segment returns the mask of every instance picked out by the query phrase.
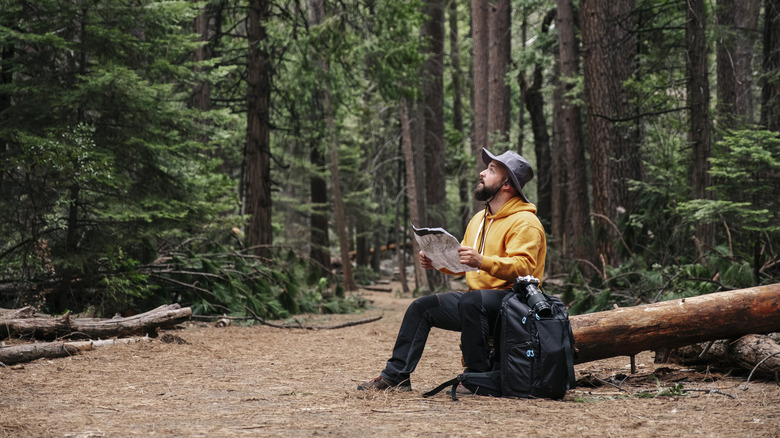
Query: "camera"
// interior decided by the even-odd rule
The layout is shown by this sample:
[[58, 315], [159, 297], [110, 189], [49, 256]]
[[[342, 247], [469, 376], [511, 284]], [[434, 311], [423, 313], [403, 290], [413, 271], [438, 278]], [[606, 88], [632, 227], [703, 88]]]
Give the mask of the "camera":
[[528, 276], [518, 277], [515, 281], [512, 287], [512, 290], [524, 297], [527, 305], [540, 317], [549, 317], [552, 313], [552, 309], [545, 297], [538, 287], [540, 280], [534, 277], [529, 275]]

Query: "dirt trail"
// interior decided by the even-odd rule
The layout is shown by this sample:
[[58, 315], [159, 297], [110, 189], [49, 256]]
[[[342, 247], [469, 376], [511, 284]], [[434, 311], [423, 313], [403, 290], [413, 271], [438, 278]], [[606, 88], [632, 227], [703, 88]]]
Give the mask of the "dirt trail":
[[[638, 372], [618, 385], [571, 389], [563, 401], [498, 399], [470, 396], [453, 403], [444, 393], [426, 400], [420, 394], [461, 372], [458, 334], [434, 329], [417, 372], [412, 377], [412, 393], [357, 392], [356, 384], [377, 375], [390, 351], [403, 313], [411, 298], [398, 298], [397, 293], [363, 292], [374, 304], [362, 315], [312, 316], [304, 325], [330, 325], [382, 314], [380, 321], [334, 330], [285, 330], [264, 326], [215, 328], [195, 325], [170, 333], [187, 341], [187, 345], [154, 341], [106, 347], [69, 358], [31, 362], [18, 369], [0, 367], [0, 436], [21, 437], [69, 436], [73, 437], [176, 436], [295, 436], [391, 437], [404, 436], [449, 437], [467, 436], [644, 437], [653, 436], [780, 437], [780, 387], [775, 382], [751, 382], [744, 392], [745, 379], [654, 364], [651, 352], [637, 356]], [[629, 374], [629, 358], [615, 358], [576, 366], [579, 378], [623, 380], [622, 374]], [[685, 395], [673, 395], [676, 383], [690, 391]]]

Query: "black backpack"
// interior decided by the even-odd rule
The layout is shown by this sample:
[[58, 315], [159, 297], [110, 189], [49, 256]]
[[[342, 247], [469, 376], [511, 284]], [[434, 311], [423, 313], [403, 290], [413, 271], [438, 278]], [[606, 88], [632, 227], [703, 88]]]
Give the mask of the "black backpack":
[[490, 372], [466, 372], [422, 395], [428, 397], [436, 394], [448, 386], [452, 386], [450, 393], [453, 399], [457, 401], [456, 388], [461, 384], [475, 394], [502, 397], [539, 398], [562, 399], [569, 388], [574, 387], [574, 340], [566, 307], [560, 299], [541, 293], [536, 287], [538, 280], [529, 287], [536, 292], [527, 293], [521, 290], [527, 277], [521, 277], [515, 283], [514, 291], [506, 296], [501, 305], [498, 330], [494, 335], [494, 345], [498, 346], [498, 359]]

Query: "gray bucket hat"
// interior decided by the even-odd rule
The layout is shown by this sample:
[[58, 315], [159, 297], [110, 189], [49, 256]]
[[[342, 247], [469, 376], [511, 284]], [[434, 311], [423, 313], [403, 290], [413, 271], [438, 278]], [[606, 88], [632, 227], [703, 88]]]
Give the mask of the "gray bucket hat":
[[520, 197], [527, 203], [529, 202], [522, 190], [525, 184], [533, 178], [533, 170], [529, 163], [524, 158], [514, 151], [507, 151], [497, 156], [490, 153], [487, 149], [482, 148], [482, 157], [483, 161], [487, 166], [492, 161], [496, 161], [500, 163], [509, 170], [509, 174], [512, 184], [519, 193]]

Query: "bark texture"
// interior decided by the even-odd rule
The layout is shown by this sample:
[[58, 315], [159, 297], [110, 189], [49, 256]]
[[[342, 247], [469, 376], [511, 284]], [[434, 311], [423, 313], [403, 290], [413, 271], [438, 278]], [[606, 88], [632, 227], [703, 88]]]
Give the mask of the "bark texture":
[[764, 77], [762, 85], [762, 98], [761, 123], [768, 130], [780, 132], [780, 0], [765, 0], [764, 7], [763, 66]]
[[246, 178], [245, 213], [251, 217], [247, 228], [247, 237], [250, 245], [255, 248], [255, 253], [261, 256], [269, 256], [268, 248], [272, 242], [271, 210], [272, 206], [270, 168], [270, 116], [269, 112], [271, 67], [268, 52], [265, 48], [267, 33], [264, 24], [271, 13], [268, 0], [253, 0], [249, 3], [248, 26], [248, 39], [249, 47], [247, 88], [247, 138], [245, 158], [246, 164]]
[[557, 84], [559, 88], [557, 95], [561, 99], [559, 116], [561, 129], [560, 145], [565, 173], [564, 185], [561, 189], [565, 191], [565, 207], [562, 211], [564, 218], [562, 233], [555, 236], [566, 257], [577, 260], [586, 260], [594, 264], [598, 263], [592, 250], [593, 239], [590, 218], [590, 209], [587, 178], [587, 165], [582, 137], [582, 123], [579, 106], [575, 106], [573, 97], [568, 95], [574, 86], [575, 79], [579, 74], [579, 46], [575, 31], [574, 12], [571, 0], [558, 0], [556, 21], [559, 37], [559, 53], [560, 77]]
[[510, 61], [511, 51], [511, 34], [510, 30], [511, 4], [510, 0], [497, 0], [488, 2], [488, 108], [488, 124], [488, 142], [483, 146], [490, 147], [494, 144], [507, 141], [511, 122], [510, 90], [505, 78]]
[[[709, 161], [712, 151], [711, 125], [709, 107], [710, 102], [706, 38], [706, 21], [704, 0], [687, 0], [686, 25], [687, 55], [686, 69], [688, 78], [687, 89], [687, 103], [690, 113], [690, 126], [688, 136], [691, 152], [692, 169], [690, 176], [690, 184], [693, 190], [693, 196], [697, 199], [712, 199], [713, 195], [708, 189], [711, 185], [711, 181]], [[715, 247], [715, 227], [710, 224], [698, 224], [696, 228], [696, 237], [708, 246]]]
[[154, 334], [158, 328], [170, 327], [189, 319], [193, 313], [189, 307], [182, 308], [178, 303], [159, 307], [147, 312], [127, 317], [117, 317], [109, 319], [79, 318], [73, 318], [67, 313], [57, 318], [45, 317], [18, 318], [12, 319], [0, 318], [0, 339], [8, 336], [41, 339], [53, 339], [65, 337], [73, 339], [95, 339], [128, 336], [142, 334]]
[[753, 35], [757, 30], [759, 14], [761, 4], [761, 0], [718, 0], [716, 13], [719, 37], [717, 41], [717, 76], [718, 110], [719, 119], [725, 128], [733, 128], [741, 124], [748, 124], [753, 122], [753, 92], [752, 69], [754, 40]]
[[771, 333], [780, 330], [780, 284], [769, 285], [693, 297], [582, 315], [575, 315], [570, 317], [578, 355], [575, 362], [580, 363], [617, 356], [637, 354], [642, 351], [681, 347], [695, 343], [721, 339], [734, 338], [749, 334]]
[[[442, 182], [446, 181], [446, 157], [444, 123], [444, 87], [443, 83], [444, 67], [444, 5], [442, 0], [428, 0], [426, 9], [427, 13], [427, 20], [423, 26], [423, 35], [429, 43], [428, 58], [426, 62], [426, 73], [423, 83], [423, 88], [425, 107], [424, 114], [425, 132], [424, 136], [426, 180], [425, 226], [446, 227], [446, 185]], [[429, 290], [434, 291], [449, 289], [449, 276], [437, 271], [429, 271], [427, 275]]]
[[[742, 369], [749, 371], [757, 376], [774, 377], [780, 375], [780, 345], [767, 335], [747, 335], [734, 340], [720, 340], [712, 342], [694, 344], [673, 350], [667, 360], [686, 365], [706, 364], [711, 366]], [[656, 362], [666, 354], [662, 355], [656, 355]]]
[[632, 209], [632, 194], [628, 192], [627, 178], [641, 179], [640, 161], [637, 151], [638, 144], [632, 122], [634, 117], [628, 95], [622, 84], [633, 74], [636, 51], [633, 11], [633, 2], [629, 0], [584, 0], [580, 7], [580, 17], [583, 53], [583, 66], [587, 112], [593, 193], [594, 231], [597, 256], [604, 265], [611, 265], [619, 261], [612, 243], [620, 241], [615, 228], [619, 215]]

